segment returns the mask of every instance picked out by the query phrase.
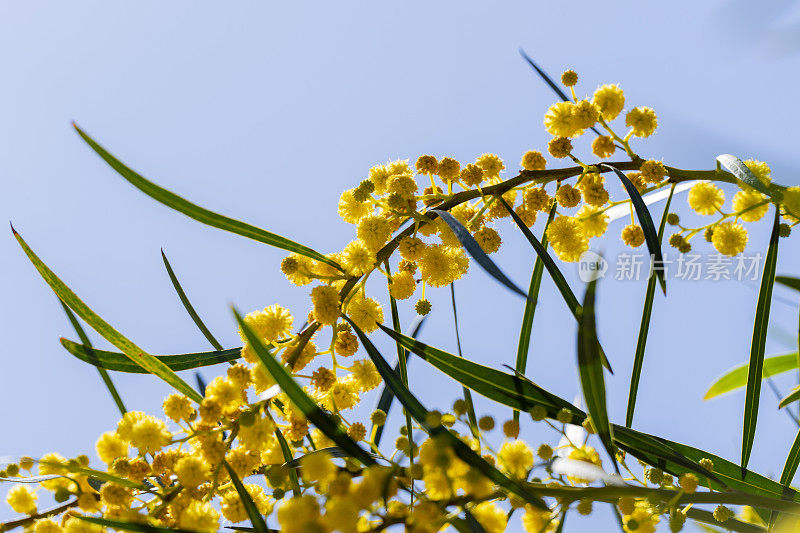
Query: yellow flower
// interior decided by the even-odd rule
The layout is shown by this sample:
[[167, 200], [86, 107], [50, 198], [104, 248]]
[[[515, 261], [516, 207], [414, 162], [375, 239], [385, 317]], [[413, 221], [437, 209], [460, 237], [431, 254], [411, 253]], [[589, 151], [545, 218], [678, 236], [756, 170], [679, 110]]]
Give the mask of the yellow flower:
[[436, 174], [438, 170], [438, 162], [436, 156], [426, 155], [421, 155], [417, 160], [415, 166], [418, 173], [429, 175]]
[[304, 455], [300, 460], [300, 472], [303, 479], [309, 483], [328, 483], [334, 480], [338, 471], [338, 467], [333, 463], [331, 455], [325, 451], [318, 451]]
[[352, 408], [359, 403], [360, 399], [359, 395], [360, 385], [350, 376], [338, 379], [330, 388], [323, 400], [330, 402], [339, 410], [347, 410]]
[[103, 533], [106, 529], [102, 526], [81, 520], [75, 517], [68, 517], [64, 523], [63, 529], [64, 533]]
[[576, 188], [568, 184], [564, 184], [559, 187], [555, 195], [556, 199], [561, 206], [567, 208], [571, 208], [576, 206], [580, 203], [581, 197], [580, 191]]
[[783, 191], [784, 195], [782, 201], [787, 218], [793, 221], [797, 221], [800, 216], [800, 187], [796, 186], [789, 187]]
[[548, 211], [552, 204], [552, 199], [543, 187], [534, 187], [525, 190], [523, 197], [523, 204], [529, 209], [533, 211]]
[[567, 70], [562, 73], [561, 80], [562, 84], [568, 87], [572, 87], [577, 84], [578, 78], [577, 73], [573, 70]]
[[407, 236], [400, 240], [398, 247], [401, 256], [408, 261], [415, 261], [419, 259], [425, 248], [425, 243], [419, 238], [411, 236]]
[[379, 250], [387, 241], [391, 234], [391, 230], [386, 220], [377, 216], [368, 216], [363, 218], [358, 222], [357, 231], [357, 236], [360, 241], [363, 242], [370, 251], [375, 252]]
[[756, 191], [746, 191], [742, 190], [737, 192], [734, 196], [732, 202], [733, 209], [736, 213], [740, 213], [739, 218], [746, 222], [754, 222], [759, 220], [765, 215], [770, 205], [766, 202], [756, 208], [758, 204], [764, 202], [765, 198], [764, 195]]
[[748, 238], [747, 232], [744, 227], [737, 223], [731, 222], [724, 222], [715, 226], [712, 237], [712, 243], [719, 253], [730, 256], [734, 256], [742, 252], [745, 248]]
[[457, 180], [460, 173], [460, 163], [456, 160], [449, 157], [445, 157], [440, 160], [438, 168], [438, 174], [444, 182]]
[[528, 533], [543, 533], [555, 530], [557, 524], [548, 510], [542, 510], [531, 505], [527, 504], [525, 507], [525, 513], [522, 518], [523, 528]]
[[343, 191], [338, 203], [338, 215], [346, 222], [352, 224], [356, 224], [359, 220], [368, 215], [373, 211], [372, 205], [368, 202], [358, 202], [354, 196], [354, 189]]
[[309, 284], [312, 280], [309, 274], [313, 271], [314, 265], [312, 260], [304, 256], [297, 254], [291, 254], [283, 259], [280, 266], [281, 270], [291, 283], [298, 286], [303, 286]]
[[426, 248], [419, 261], [421, 278], [432, 287], [439, 287], [447, 285], [456, 279], [460, 278], [466, 271], [463, 262], [459, 257], [461, 250], [440, 245], [434, 245]]
[[501, 533], [506, 530], [507, 522], [507, 516], [506, 512], [495, 504], [490, 502], [482, 502], [471, 509], [471, 513], [482, 526], [486, 533]]
[[497, 155], [488, 153], [482, 155], [476, 159], [475, 163], [483, 172], [486, 178], [490, 179], [498, 177], [501, 171], [505, 169], [503, 162]]
[[373, 298], [364, 298], [360, 296], [355, 296], [349, 303], [347, 309], [347, 314], [356, 325], [365, 333], [369, 333], [377, 329], [378, 325], [383, 322], [383, 312], [379, 304]]
[[616, 85], [603, 85], [596, 90], [592, 100], [595, 105], [604, 118], [609, 121], [615, 119], [623, 109], [625, 101], [624, 94], [621, 88]]
[[207, 476], [209, 475], [210, 469], [208, 464], [201, 456], [195, 455], [191, 455], [179, 459], [175, 465], [174, 471], [177, 476], [180, 483], [187, 487], [195, 487], [206, 481]]
[[[744, 161], [745, 166], [765, 185], [769, 185], [771, 182], [771, 169], [767, 163], [753, 159], [749, 159]], [[744, 190], [748, 190], [752, 188], [740, 183]]]
[[546, 160], [540, 152], [535, 150], [533, 151], [529, 151], [524, 154], [521, 161], [521, 165], [523, 169], [531, 171], [538, 170], [544, 170], [546, 167]]
[[390, 294], [396, 299], [400, 300], [404, 300], [412, 296], [416, 288], [416, 283], [411, 272], [406, 271], [402, 271], [393, 275], [389, 287]]
[[359, 511], [358, 505], [350, 498], [343, 496], [338, 496], [327, 499], [326, 506], [325, 522], [328, 527], [336, 531], [348, 532], [352, 532], [356, 531], [356, 525], [358, 521]]
[[[232, 523], [237, 523], [248, 519], [247, 511], [237, 491], [235, 490], [230, 490], [222, 495], [220, 508], [223, 516]], [[262, 487], [254, 484], [243, 484], [246, 490], [255, 504], [258, 510], [262, 515], [266, 515], [270, 513], [272, 509], [272, 505]]]
[[374, 267], [376, 260], [374, 252], [361, 240], [353, 240], [343, 250], [341, 254], [342, 265], [348, 274], [360, 276], [367, 273]]
[[193, 501], [180, 513], [178, 521], [180, 527], [184, 529], [210, 533], [215, 532], [219, 529], [219, 513], [209, 503], [205, 503], [198, 501]]
[[501, 447], [497, 455], [500, 462], [511, 475], [520, 478], [524, 478], [527, 474], [533, 464], [533, 453], [526, 443], [521, 440], [515, 439], [513, 440], [506, 440]]
[[655, 130], [657, 126], [657, 118], [654, 110], [648, 107], [637, 107], [630, 110], [626, 116], [626, 126], [631, 127], [633, 135], [639, 137], [649, 137]]
[[603, 235], [607, 229], [608, 225], [608, 216], [598, 208], [585, 204], [580, 208], [576, 214], [576, 218], [580, 220], [582, 233], [587, 237], [591, 238]]
[[625, 244], [633, 248], [641, 246], [645, 241], [645, 236], [642, 228], [635, 224], [631, 224], [622, 229], [621, 238]]
[[334, 347], [336, 354], [344, 357], [348, 357], [354, 355], [358, 349], [358, 340], [355, 334], [351, 330], [349, 328], [340, 330], [337, 334], [337, 338]]
[[472, 235], [485, 253], [490, 254], [498, 251], [502, 243], [502, 240], [498, 232], [494, 229], [487, 226], [483, 226]]
[[366, 392], [375, 388], [383, 381], [373, 362], [368, 359], [363, 359], [354, 361], [352, 375], [355, 381], [362, 392]]
[[576, 262], [580, 257], [582, 253], [588, 250], [588, 240], [582, 231], [582, 226], [579, 220], [573, 217], [559, 216], [554, 219], [549, 225], [546, 233], [549, 241], [552, 245], [553, 249], [558, 257], [563, 261], [568, 262]]
[[557, 102], [548, 109], [544, 117], [544, 124], [547, 131], [552, 135], [556, 137], [572, 137], [581, 129], [576, 125], [575, 106], [572, 102]]
[[[249, 313], [244, 317], [244, 321], [256, 334], [262, 340], [266, 342], [271, 342], [287, 336], [291, 333], [293, 318], [290, 312], [286, 309], [277, 304], [266, 307], [261, 311], [256, 311]], [[240, 329], [240, 336], [245, 340], [244, 332]]]
[[475, 186], [480, 184], [485, 179], [484, 172], [477, 164], [468, 164], [460, 171], [460, 181], [468, 186]]
[[596, 124], [599, 114], [597, 107], [593, 103], [585, 99], [577, 102], [574, 108], [574, 116], [575, 126], [580, 130], [588, 129]]
[[608, 136], [602, 135], [595, 138], [595, 139], [592, 143], [592, 151], [597, 157], [602, 159], [607, 158], [614, 154], [616, 147], [613, 139]]
[[278, 522], [283, 533], [304, 533], [320, 531], [324, 531], [322, 526], [319, 505], [316, 499], [310, 495], [301, 496], [283, 500], [277, 512]]
[[140, 453], [154, 453], [170, 443], [172, 437], [170, 433], [167, 429], [164, 421], [150, 416], [146, 416], [135, 423], [131, 429], [130, 438], [131, 445], [139, 449]]
[[100, 436], [96, 444], [96, 449], [98, 457], [105, 463], [110, 465], [113, 461], [119, 457], [128, 457], [128, 446], [116, 432], [106, 432]]
[[644, 184], [655, 184], [660, 182], [667, 174], [666, 168], [661, 161], [650, 160], [643, 162], [640, 168], [640, 175], [641, 179]]
[[36, 511], [36, 505], [37, 495], [26, 487], [25, 485], [18, 484], [11, 488], [7, 493], [6, 500], [9, 505], [15, 512], [23, 514], [34, 514]]
[[333, 286], [323, 285], [312, 288], [311, 296], [313, 307], [313, 312], [315, 320], [323, 325], [331, 325], [335, 323], [339, 315], [339, 304], [340, 302], [339, 293]]
[[693, 186], [689, 192], [687, 200], [691, 208], [699, 214], [704, 215], [711, 215], [721, 208], [724, 202], [724, 192], [718, 187], [709, 182], [699, 182]]
[[33, 532], [36, 533], [61, 533], [62, 529], [60, 525], [53, 520], [48, 518], [42, 519], [36, 521], [34, 525]]
[[183, 420], [188, 421], [194, 416], [195, 412], [190, 401], [185, 395], [174, 393], [168, 396], [164, 401], [162, 405], [162, 409], [167, 417], [177, 423]]

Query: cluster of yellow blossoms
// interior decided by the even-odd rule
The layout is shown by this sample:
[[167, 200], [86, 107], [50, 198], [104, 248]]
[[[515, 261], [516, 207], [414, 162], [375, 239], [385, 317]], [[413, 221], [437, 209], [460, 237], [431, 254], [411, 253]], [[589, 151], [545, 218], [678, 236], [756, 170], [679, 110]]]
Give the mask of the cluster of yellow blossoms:
[[[467, 509], [488, 533], [503, 532], [513, 511], [520, 510], [523, 527], [531, 533], [555, 530], [572, 500], [557, 497], [547, 510], [511, 497], [437, 438], [420, 439], [422, 426], [404, 427], [389, 454], [375, 444], [376, 431], [387, 419], [379, 409], [370, 414], [368, 426], [346, 414], [382, 381], [371, 359], [356, 357], [360, 342], [345, 316], [362, 331], [372, 333], [385, 319], [381, 305], [366, 293], [366, 281], [373, 273], [385, 277], [390, 296], [404, 301], [419, 293], [414, 308], [422, 316], [432, 310], [425, 289], [447, 286], [467, 273], [470, 261], [457, 235], [443, 219], [426, 215], [427, 208], [447, 209], [487, 254], [497, 252], [503, 243], [495, 222], [511, 216], [504, 203], [530, 228], [542, 212], [548, 220], [545, 234], [554, 253], [563, 261], [576, 262], [594, 239], [608, 231], [610, 208], [631, 203], [629, 199], [612, 201], [601, 167], [580, 161], [573, 153], [573, 141], [591, 129], [599, 133], [591, 144], [592, 153], [602, 161], [620, 150], [631, 160], [616, 164], [643, 194], [684, 180], [660, 161], [642, 159], [630, 148], [631, 139], [652, 136], [658, 124], [654, 110], [636, 106], [623, 115], [627, 134], [617, 136], [611, 125], [625, 109], [624, 92], [616, 85], [601, 85], [589, 99], [575, 97], [576, 74], [568, 70], [561, 79], [574, 99], [552, 105], [543, 117], [546, 130], [553, 136], [546, 150], [553, 159], [570, 158], [578, 166], [548, 171], [545, 156], [534, 149], [522, 155], [519, 176], [504, 181], [505, 163], [495, 154], [483, 154], [467, 165], [449, 157], [420, 156], [413, 166], [403, 159], [372, 167], [366, 180], [341, 195], [337, 210], [344, 221], [355, 226], [356, 238], [323, 262], [295, 253], [282, 260], [281, 269], [291, 283], [301, 286], [313, 285], [307, 326], [295, 334], [296, 321], [288, 310], [276, 304], [246, 315], [244, 321], [303, 384], [309, 396], [346, 428], [348, 436], [370, 449], [380, 464], [366, 467], [351, 458], [340, 457], [331, 441], [281, 392], [243, 334], [242, 362], [209, 383], [199, 404], [177, 393], [163, 401], [165, 420], [138, 412], [125, 413], [115, 430], [101, 435], [95, 449], [104, 469], [90, 469], [88, 456], [68, 460], [56, 454], [6, 464], [0, 475], [13, 481], [36, 481], [32, 471], [38, 464], [39, 490], [19, 482], [7, 494], [12, 510], [26, 516], [1, 528], [23, 525], [36, 533], [98, 533], [103, 527], [77, 518], [82, 515], [196, 531], [217, 531], [222, 525], [243, 523], [249, 516], [231, 473], [242, 480], [259, 513], [272, 519], [284, 532], [376, 532], [402, 522], [414, 533], [440, 531]], [[449, 413], [430, 413], [432, 426], [440, 423], [510, 477], [539, 489], [587, 485], [588, 479], [545, 469], [555, 457], [600, 467], [599, 454], [588, 444], [566, 438], [569, 411], [551, 423], [539, 407], [529, 415], [563, 435], [560, 445], [541, 444], [535, 451], [519, 437], [519, 421], [504, 422], [501, 446], [493, 447], [494, 420], [487, 415], [471, 425], [467, 402], [458, 399]], [[692, 187], [687, 202], [700, 216], [720, 215], [714, 223], [698, 228], [684, 227], [675, 213], [667, 221], [680, 229], [668, 241], [682, 253], [691, 249], [690, 239], [701, 231], [720, 253], [734, 255], [743, 251], [748, 235], [739, 222], [755, 222], [765, 215], [770, 201], [758, 191], [744, 188], [734, 195], [731, 213], [723, 213], [724, 193], [713, 183], [703, 180]], [[622, 497], [617, 504], [627, 532], [652, 532], [661, 517], [668, 515], [671, 531], [680, 530], [686, 517], [681, 509], [644, 498]], [[691, 473], [677, 480], [649, 467], [642, 482], [632, 475], [627, 481], [693, 493], [698, 481]], [[800, 187], [784, 190], [785, 217], [791, 225], [799, 222], [788, 213], [800, 213]], [[621, 239], [636, 248], [646, 242], [643, 229], [633, 222], [622, 229]], [[49, 512], [37, 510], [37, 490], [51, 491], [58, 506]], [[770, 169], [764, 162], [748, 161], [747, 166], [765, 185], [770, 183]], [[580, 514], [591, 513], [592, 501], [580, 499], [575, 507]], [[721, 506], [714, 515], [723, 523], [732, 512]], [[329, 328], [329, 342], [320, 346], [323, 328]]]

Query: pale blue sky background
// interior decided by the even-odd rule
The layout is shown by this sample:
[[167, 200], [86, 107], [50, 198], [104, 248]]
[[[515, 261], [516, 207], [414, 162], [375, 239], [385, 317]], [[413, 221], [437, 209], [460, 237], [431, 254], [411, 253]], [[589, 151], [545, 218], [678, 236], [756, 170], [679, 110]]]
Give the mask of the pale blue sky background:
[[[283, 252], [203, 226], [153, 202], [115, 175], [70, 129], [73, 119], [117, 155], [153, 180], [207, 207], [256, 224], [326, 252], [342, 248], [353, 233], [336, 215], [338, 193], [362, 180], [372, 164], [429, 153], [469, 161], [488, 150], [504, 157], [511, 177], [524, 150], [546, 147], [541, 115], [554, 98], [517, 54], [520, 45], [554, 75], [569, 67], [580, 73], [579, 94], [591, 93], [599, 83], [620, 82], [631, 105], [650, 105], [659, 113], [659, 133], [637, 147], [641, 154], [684, 168], [713, 168], [715, 155], [726, 152], [770, 161], [777, 182], [799, 184], [795, 157], [800, 109], [793, 95], [800, 79], [794, 40], [800, 14], [790, 1], [771, 2], [766, 12], [749, 2], [392, 2], [308, 3], [144, 1], [134, 3], [7, 1], [0, 4], [0, 99], [4, 124], [0, 131], [0, 218], [11, 221], [46, 262], [100, 315], [153, 354], [209, 349], [174, 295], [158, 252], [163, 246], [198, 311], [227, 347], [238, 343], [229, 304], [246, 311], [278, 302], [304, 316], [308, 291], [288, 285], [277, 270]], [[4, 342], [0, 365], [0, 455], [91, 452], [97, 435], [115, 426], [117, 414], [95, 371], [60, 349], [59, 336], [75, 337], [54, 297], [21, 252], [9, 231], [0, 240], [0, 335]], [[757, 290], [741, 282], [670, 282], [668, 300], [657, 295], [635, 426], [739, 460], [743, 394], [702, 402], [703, 393], [716, 375], [748, 357]], [[458, 286], [464, 355], [492, 365], [513, 364], [523, 303], [475, 268]], [[613, 420], [623, 424], [631, 364], [646, 282], [606, 281], [599, 286], [599, 333], [617, 374], [607, 380]], [[528, 375], [567, 399], [579, 392], [575, 360], [575, 324], [547, 276], [535, 322]], [[752, 468], [777, 477], [795, 431], [765, 386]], [[777, 288], [768, 353], [781, 353], [794, 343], [797, 317], [796, 294]], [[129, 408], [156, 412], [167, 389], [150, 377], [113, 375]], [[446, 408], [459, 391], [417, 360], [410, 379], [427, 406]], [[497, 260], [513, 280], [526, 287], [534, 257], [528, 246], [504, 224], [507, 242]], [[447, 290], [431, 295], [437, 310], [421, 338], [454, 351]], [[799, 275], [797, 236], [782, 242], [778, 272]], [[769, 223], [753, 225], [748, 251], [765, 250]], [[608, 255], [619, 253], [619, 221], [599, 247]], [[555, 438], [532, 424], [524, 434], [534, 444]], [[566, 531], [579, 531], [592, 520], [572, 516]], [[583, 293], [571, 264], [563, 268], [578, 295]], [[689, 219], [684, 196], [676, 201], [677, 211]], [[797, 378], [786, 376], [777, 383], [786, 392]], [[387, 356], [393, 358], [392, 346], [376, 335]], [[413, 319], [409, 304], [402, 307], [405, 325]]]

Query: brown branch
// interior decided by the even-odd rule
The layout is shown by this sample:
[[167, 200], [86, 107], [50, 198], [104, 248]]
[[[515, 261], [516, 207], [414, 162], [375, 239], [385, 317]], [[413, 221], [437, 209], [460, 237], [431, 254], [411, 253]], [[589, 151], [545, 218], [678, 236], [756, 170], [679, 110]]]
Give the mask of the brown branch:
[[0, 523], [0, 532], [4, 532], [9, 531], [18, 527], [23, 527], [28, 525], [37, 520], [60, 514], [65, 511], [73, 507], [77, 506], [77, 499], [72, 501], [36, 514], [18, 520], [2, 523]]

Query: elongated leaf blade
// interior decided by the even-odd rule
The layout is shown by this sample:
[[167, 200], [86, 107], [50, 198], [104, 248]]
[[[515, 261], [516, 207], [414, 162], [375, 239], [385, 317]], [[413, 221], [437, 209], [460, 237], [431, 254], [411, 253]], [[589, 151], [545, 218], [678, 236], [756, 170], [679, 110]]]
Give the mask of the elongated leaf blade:
[[[536, 307], [538, 304], [538, 299], [544, 268], [544, 264], [541, 258], [537, 255], [533, 269], [530, 283], [519, 336], [517, 354], [515, 365], [515, 370], [519, 373], [524, 375], [526, 371], [529, 350], [531, 338], [533, 321]], [[546, 231], [554, 217], [556, 210], [556, 204], [554, 203], [551, 209], [543, 231], [543, 235], [541, 243], [544, 250], [546, 251], [547, 243], [547, 238]], [[513, 419], [518, 422], [519, 420], [519, 411], [513, 410]]]
[[663, 293], [666, 294], [666, 282], [664, 272], [664, 267], [663, 256], [661, 250], [661, 244], [649, 211], [640, 194], [634, 185], [621, 171], [614, 167], [602, 162], [599, 166], [611, 169], [616, 173], [626, 190], [630, 198], [645, 236], [645, 240], [653, 263], [653, 270], [658, 279]]
[[[286, 464], [290, 464], [294, 462], [294, 458], [291, 450], [280, 429], [276, 429], [275, 434], [280, 446]], [[300, 496], [301, 494], [297, 473], [293, 468], [289, 473], [290, 480], [294, 496]]]
[[222, 462], [226, 469], [244, 507], [253, 528], [256, 533], [269, 533], [264, 517], [259, 511], [255, 503], [236, 473], [226, 460]]
[[193, 219], [210, 226], [243, 236], [284, 250], [302, 255], [330, 265], [341, 270], [338, 264], [317, 251], [288, 239], [244, 222], [239, 221], [211, 211], [196, 205], [148, 180], [121, 162], [82, 130], [77, 124], [72, 124], [77, 132], [86, 143], [109, 165], [131, 184], [155, 200]]
[[[626, 419], [626, 426], [631, 427], [632, 425], [636, 401], [646, 345], [655, 293], [655, 286], [656, 278], [650, 275], [648, 282], [638, 336], [631, 378], [627, 408]], [[676, 186], [673, 184], [670, 188], [670, 192], [663, 211], [658, 232], [658, 240], [659, 244], [663, 242], [663, 236], [665, 228], [666, 220]]]
[[[467, 413], [471, 432], [475, 438], [479, 438], [478, 429], [478, 423], [470, 390], [466, 387], [462, 387], [465, 402], [467, 406]], [[457, 308], [455, 296], [454, 282], [450, 284], [451, 294], [451, 299], [457, 348], [458, 355], [463, 358], [459, 333]]]
[[[749, 363], [745, 363], [732, 369], [716, 380], [709, 388], [704, 397], [704, 401], [738, 389], [745, 387], [747, 383]], [[765, 358], [762, 373], [762, 380], [798, 368], [797, 353], [792, 353]]]
[[757, 420], [764, 361], [765, 348], [777, 258], [779, 235], [779, 210], [775, 209], [774, 221], [762, 276], [762, 280], [757, 303], [749, 364], [744, 414], [741, 468], [746, 469], [751, 453], [754, 440]]
[[584, 298], [578, 330], [578, 365], [581, 385], [585, 402], [592, 419], [592, 423], [612, 462], [618, 470], [613, 443], [613, 435], [607, 411], [605, 382], [596, 331], [595, 302], [596, 279], [588, 284]]
[[[502, 197], [498, 197], [499, 200], [509, 212], [512, 218], [536, 252], [538, 259], [541, 259], [544, 265], [557, 287], [568, 307], [576, 320], [580, 320], [581, 307], [563, 275], [547, 251], [544, 245], [538, 240], [515, 212], [510, 207]], [[603, 364], [613, 375], [613, 370], [601, 346], [599, 348]]]
[[[133, 522], [129, 522], [89, 516], [80, 515], [76, 515], [75, 518], [94, 524], [111, 528], [112, 530], [127, 531], [138, 533], [198, 533], [193, 530], [155, 526], [145, 523]], [[267, 532], [270, 533], [277, 531], [268, 529]], [[255, 530], [250, 527], [249, 530]]]
[[161, 253], [162, 259], [172, 284], [180, 299], [185, 309], [194, 323], [216, 351], [221, 351], [225, 349], [222, 346], [211, 333], [198, 314], [189, 300], [185, 292], [177, 278], [162, 248]]
[[[793, 490], [787, 491], [780, 483], [748, 470], [742, 478], [740, 466], [707, 451], [633, 430], [619, 425], [612, 425], [614, 442], [618, 447], [653, 466], [660, 468], [676, 476], [689, 472], [695, 473], [703, 486], [711, 486], [717, 490], [733, 489], [752, 494], [787, 499], [800, 502], [800, 496]], [[393, 338], [400, 341], [404, 347], [444, 373], [486, 398], [522, 411], [527, 411], [535, 405], [540, 405], [546, 409], [549, 417], [555, 419], [559, 410], [566, 409], [572, 413], [574, 424], [581, 424], [586, 418], [586, 414], [570, 403], [522, 377], [505, 373], [453, 355], [383, 327], [383, 331]], [[708, 472], [699, 465], [700, 459], [709, 458], [714, 462], [714, 472]]]
[[[388, 387], [384, 384], [376, 406], [376, 410], [381, 410], [388, 414], [395, 397], [392, 389]], [[412, 331], [411, 338], [416, 338], [429, 315], [426, 315], [419, 318]], [[374, 431], [374, 442], [376, 446], [380, 444], [383, 431], [385, 426], [378, 426]], [[394, 368], [394, 373], [402, 377], [402, 371], [401, 362], [399, 359]], [[407, 366], [410, 360], [409, 357], [412, 353], [404, 349], [404, 355]]]
[[436, 214], [448, 225], [467, 252], [476, 262], [480, 266], [492, 277], [513, 292], [527, 298], [527, 294], [523, 291], [505, 275], [495, 263], [490, 259], [470, 233], [453, 215], [443, 210], [433, 209], [429, 211]]
[[12, 228], [14, 235], [28, 257], [42, 277], [60, 299], [99, 334], [119, 349], [130, 359], [150, 373], [159, 377], [177, 390], [198, 403], [202, 401], [202, 397], [166, 365], [136, 345], [116, 330], [93, 311], [61, 280], [45, 265], [16, 231]]
[[[547, 505], [531, 490], [518, 481], [508, 477], [484, 459], [442, 425], [432, 426], [428, 423], [428, 411], [421, 403], [408, 389], [394, 372], [369, 339], [349, 318], [345, 317], [353, 328], [387, 386], [392, 388], [398, 399], [421, 427], [433, 437], [442, 438], [451, 448], [456, 456], [470, 466], [474, 467], [494, 483], [525, 501], [545, 510]], [[393, 331], [396, 339], [407, 339], [409, 338]], [[387, 328], [382, 328], [386, 331], [392, 331]]]
[[[124, 415], [127, 411], [123, 401], [111, 378], [108, 374], [106, 370], [96, 363], [97, 358], [90, 341], [83, 328], [77, 318], [68, 306], [63, 301], [58, 300], [68, 318], [76, 333], [81, 340], [86, 350], [87, 355], [91, 358], [91, 363], [96, 366], [99, 374], [117, 407], [121, 415]], [[124, 359], [129, 362], [127, 358]]]
[[791, 288], [795, 290], [800, 291], [800, 279], [795, 277], [783, 276], [775, 276], [775, 282], [779, 283], [787, 287]]
[[795, 402], [800, 400], [800, 386], [796, 386], [788, 395], [781, 399], [779, 404], [779, 408], [782, 408]]
[[781, 485], [790, 485], [793, 480], [799, 465], [800, 467], [800, 430], [798, 433], [793, 443], [784, 465], [780, 480]]
[[769, 188], [760, 180], [755, 175], [739, 158], [730, 154], [721, 154], [716, 159], [722, 166], [736, 177], [739, 182], [751, 187], [756, 190], [770, 197], [774, 196]]
[[248, 342], [253, 348], [257, 356], [275, 381], [291, 401], [305, 416], [312, 423], [329, 438], [340, 447], [367, 466], [375, 463], [371, 455], [350, 438], [337, 422], [336, 422], [314, 402], [297, 383], [284, 367], [277, 361], [267, 347], [244, 321], [241, 315], [234, 310], [235, 317], [246, 337]]
[[[63, 347], [71, 354], [83, 361], [108, 370], [130, 373], [148, 373], [145, 369], [121, 353], [90, 348], [84, 345], [63, 338], [59, 340]], [[241, 358], [241, 347], [219, 351], [192, 353], [173, 355], [158, 355], [154, 356], [173, 371], [183, 371], [227, 362], [231, 362]], [[97, 358], [91, 358], [92, 352]]]

